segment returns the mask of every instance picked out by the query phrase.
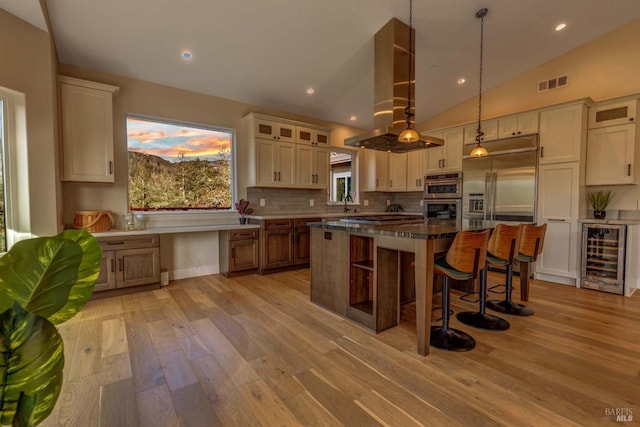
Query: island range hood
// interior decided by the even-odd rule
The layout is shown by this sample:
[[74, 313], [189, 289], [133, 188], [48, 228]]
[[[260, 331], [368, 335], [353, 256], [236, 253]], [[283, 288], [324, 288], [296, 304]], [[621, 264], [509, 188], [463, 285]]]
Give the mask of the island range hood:
[[[394, 17], [375, 34], [374, 45], [375, 62], [374, 67], [374, 131], [345, 139], [344, 145], [397, 153], [401, 153], [443, 145], [444, 140], [433, 137], [421, 136], [421, 140], [410, 143], [400, 142], [397, 137], [406, 127], [406, 116], [404, 112], [407, 105], [407, 84], [414, 84], [415, 78], [415, 58], [411, 52], [415, 52], [415, 48], [409, 49], [409, 27]], [[411, 83], [407, 81], [409, 62], [408, 55], [411, 55], [412, 67]], [[414, 108], [412, 99], [412, 109]]]

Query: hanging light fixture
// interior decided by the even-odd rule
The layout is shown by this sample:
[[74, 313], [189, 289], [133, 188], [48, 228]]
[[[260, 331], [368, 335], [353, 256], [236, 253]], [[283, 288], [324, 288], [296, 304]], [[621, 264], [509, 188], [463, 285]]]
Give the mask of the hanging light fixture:
[[401, 132], [397, 139], [401, 142], [408, 143], [419, 141], [420, 137], [416, 130], [411, 127], [411, 119], [414, 115], [411, 111], [411, 97], [412, 75], [412, 57], [413, 53], [412, 24], [412, 0], [410, 0], [409, 17], [409, 29], [408, 70], [408, 77], [407, 82], [408, 86], [407, 105], [404, 111], [406, 116], [406, 122], [407, 126], [406, 129]]
[[476, 12], [476, 18], [481, 19], [480, 48], [480, 62], [479, 85], [478, 108], [478, 120], [476, 140], [477, 144], [475, 148], [471, 151], [470, 155], [474, 157], [482, 157], [487, 155], [488, 153], [487, 149], [481, 145], [481, 141], [484, 134], [481, 127], [482, 97], [482, 82], [483, 60], [483, 50], [484, 28], [484, 19], [487, 14], [488, 10], [486, 7]]

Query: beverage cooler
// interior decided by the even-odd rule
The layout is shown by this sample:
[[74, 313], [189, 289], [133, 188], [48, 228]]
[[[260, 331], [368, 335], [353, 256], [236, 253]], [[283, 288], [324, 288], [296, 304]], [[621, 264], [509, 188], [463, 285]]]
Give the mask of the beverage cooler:
[[613, 225], [584, 223], [582, 229], [582, 254], [581, 287], [624, 295], [624, 281], [626, 229], [626, 225]]

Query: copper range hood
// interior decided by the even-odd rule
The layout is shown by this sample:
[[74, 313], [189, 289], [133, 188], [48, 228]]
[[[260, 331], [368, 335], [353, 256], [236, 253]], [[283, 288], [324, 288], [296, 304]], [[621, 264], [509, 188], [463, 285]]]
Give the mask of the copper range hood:
[[[443, 145], [444, 141], [438, 138], [421, 136], [421, 140], [410, 143], [398, 142], [398, 136], [406, 127], [406, 117], [404, 112], [407, 105], [407, 84], [413, 84], [412, 91], [415, 95], [415, 59], [413, 54], [415, 46], [409, 51], [409, 26], [393, 17], [388, 23], [375, 34], [374, 45], [375, 62], [374, 67], [374, 131], [345, 139], [344, 145], [397, 153], [401, 153]], [[412, 66], [412, 75], [409, 83], [407, 80], [409, 71], [409, 55], [411, 56]], [[412, 99], [412, 113], [415, 107]]]

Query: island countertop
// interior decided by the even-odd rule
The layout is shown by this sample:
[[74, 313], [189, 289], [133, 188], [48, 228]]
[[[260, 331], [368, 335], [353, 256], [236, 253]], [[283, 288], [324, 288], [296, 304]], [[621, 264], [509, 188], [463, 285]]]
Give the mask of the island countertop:
[[464, 220], [459, 224], [454, 220], [430, 220], [416, 223], [394, 224], [384, 224], [354, 223], [336, 220], [338, 221], [313, 222], [307, 224], [311, 227], [330, 229], [361, 233], [417, 239], [434, 239], [454, 237], [459, 231], [477, 231], [495, 227], [499, 222], [494, 221]]

